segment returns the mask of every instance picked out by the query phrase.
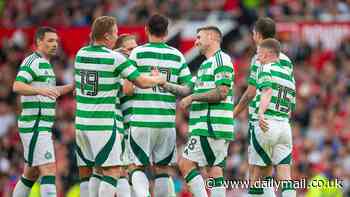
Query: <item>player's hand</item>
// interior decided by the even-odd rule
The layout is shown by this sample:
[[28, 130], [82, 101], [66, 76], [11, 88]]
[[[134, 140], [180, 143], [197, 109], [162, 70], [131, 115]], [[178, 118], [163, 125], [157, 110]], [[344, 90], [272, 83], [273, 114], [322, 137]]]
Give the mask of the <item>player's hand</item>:
[[268, 123], [267, 123], [265, 118], [264, 115], [265, 114], [260, 114], [258, 115], [259, 117], [259, 126], [263, 132], [267, 132], [269, 130]]
[[37, 93], [40, 95], [48, 97], [54, 100], [58, 97], [60, 96], [60, 94], [57, 88], [53, 87], [49, 88], [36, 88]]
[[160, 74], [160, 73], [157, 67], [152, 67], [151, 70], [151, 76], [159, 76]]
[[186, 96], [188, 97], [184, 97], [179, 103], [179, 105], [180, 109], [181, 109], [185, 112], [189, 106], [190, 106], [192, 102], [192, 97], [190, 96]]
[[158, 80], [158, 85], [163, 86], [164, 86], [167, 81], [165, 77], [160, 75], [161, 76], [157, 76]]

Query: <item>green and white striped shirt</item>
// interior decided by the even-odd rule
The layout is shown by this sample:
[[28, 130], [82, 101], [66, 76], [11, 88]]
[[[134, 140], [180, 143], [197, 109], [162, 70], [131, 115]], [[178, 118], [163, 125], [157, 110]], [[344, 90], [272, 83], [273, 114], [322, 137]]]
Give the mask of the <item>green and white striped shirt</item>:
[[[51, 132], [55, 117], [55, 113], [56, 101], [47, 97], [39, 95], [31, 96], [25, 96], [21, 95], [22, 112], [18, 121], [19, 130], [21, 133], [40, 132]], [[16, 80], [24, 83], [32, 85], [34, 87], [51, 87], [56, 86], [55, 74], [54, 74], [52, 65], [38, 53], [34, 52], [34, 53], [24, 59], [20, 67], [20, 69], [17, 75]]]
[[[176, 97], [172, 94], [158, 87], [146, 89], [141, 89], [136, 87], [133, 96], [127, 97], [129, 96], [123, 97], [122, 101], [125, 114], [123, 115], [129, 117], [129, 126], [153, 128], [175, 128], [175, 119]], [[162, 75], [166, 76], [168, 82], [176, 84], [187, 85], [192, 87], [192, 78], [184, 57], [178, 50], [163, 43], [149, 43], [135, 48], [132, 52], [129, 57], [137, 67], [140, 72], [150, 76], [152, 69], [157, 68]]]
[[233, 102], [233, 94], [234, 74], [233, 65], [230, 56], [220, 50], [214, 54], [214, 55], [203, 62], [200, 66], [194, 88], [194, 93], [205, 93], [210, 91], [220, 85], [225, 85], [230, 88], [229, 93], [226, 99], [217, 103], [211, 103], [195, 101], [192, 103], [190, 111], [190, 118], [189, 129], [192, 135], [206, 136], [210, 137], [230, 140], [234, 140], [234, 121], [232, 115], [234, 105]]
[[76, 101], [77, 102], [76, 117], [76, 129], [82, 131], [112, 131], [113, 129], [117, 129], [121, 132], [123, 132], [123, 126], [120, 109], [117, 106], [117, 95], [120, 88], [120, 77], [126, 78], [131, 81], [136, 79], [140, 74], [130, 61], [121, 54], [102, 46], [91, 45], [81, 48], [76, 55], [75, 64]]
[[[272, 88], [272, 95], [271, 100], [267, 109], [264, 114], [267, 119], [271, 119], [284, 120], [288, 121], [290, 112], [295, 109], [296, 95], [295, 82], [293, 76], [293, 71], [291, 67], [287, 65], [282, 65], [279, 61], [273, 63], [262, 65], [259, 68], [257, 73], [258, 77], [257, 86], [257, 105], [260, 106], [261, 92], [264, 89], [268, 88]], [[258, 113], [258, 106], [255, 112]]]
[[[250, 67], [250, 73], [248, 77], [248, 84], [256, 87], [257, 85], [257, 71], [261, 64], [260, 63], [256, 58], [257, 56], [255, 55], [252, 59]], [[258, 110], [256, 110], [258, 106], [256, 102], [257, 98], [257, 93], [256, 95], [253, 99], [249, 104], [249, 121], [256, 121], [258, 118], [258, 116], [256, 112]], [[285, 54], [281, 53], [280, 52], [279, 61], [280, 59], [280, 64], [291, 68], [292, 70], [293, 68], [293, 66], [291, 61]], [[293, 78], [294, 80], [294, 75]]]

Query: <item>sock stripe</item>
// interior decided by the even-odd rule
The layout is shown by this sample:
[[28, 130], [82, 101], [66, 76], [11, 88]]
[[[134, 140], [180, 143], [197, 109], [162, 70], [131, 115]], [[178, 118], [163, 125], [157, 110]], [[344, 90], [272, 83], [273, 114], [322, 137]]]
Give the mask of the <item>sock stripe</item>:
[[200, 175], [198, 171], [196, 169], [193, 169], [186, 175], [185, 179], [188, 184], [192, 179], [198, 175]]
[[155, 175], [154, 179], [161, 178], [169, 178], [170, 177], [169, 174], [163, 173], [161, 174], [159, 174]]
[[80, 182], [83, 183], [81, 182], [85, 182], [89, 181], [90, 177], [82, 177], [84, 178], [80, 178]]
[[273, 180], [273, 177], [271, 176], [267, 176], [263, 179], [266, 180]]
[[295, 190], [294, 186], [292, 182], [286, 182], [286, 184], [283, 183], [282, 186], [282, 192], [288, 190]]
[[97, 178], [97, 179], [102, 180], [102, 176], [98, 174], [92, 174], [91, 178], [92, 177]]
[[21, 180], [21, 181], [25, 186], [30, 188], [34, 185], [35, 181], [30, 180], [26, 178], [23, 176], [22, 176], [20, 180]]
[[102, 181], [106, 182], [110, 184], [115, 187], [117, 186], [117, 180], [114, 178], [110, 176], [103, 176]]
[[224, 185], [224, 177], [216, 177], [218, 178], [214, 178], [214, 187], [220, 187]]
[[55, 184], [55, 176], [43, 176], [41, 179], [40, 185], [41, 184]]
[[249, 194], [255, 194], [259, 195], [264, 194], [264, 192], [263, 188], [260, 188], [250, 187], [248, 193]]
[[120, 176], [119, 179], [127, 179], [127, 177], [125, 176]]

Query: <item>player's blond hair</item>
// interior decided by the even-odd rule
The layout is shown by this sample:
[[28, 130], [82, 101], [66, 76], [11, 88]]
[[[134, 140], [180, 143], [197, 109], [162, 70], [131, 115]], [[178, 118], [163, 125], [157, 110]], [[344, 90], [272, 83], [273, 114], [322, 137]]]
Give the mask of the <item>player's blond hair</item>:
[[113, 33], [113, 26], [116, 25], [116, 20], [114, 17], [108, 16], [103, 16], [96, 18], [92, 25], [91, 35], [91, 39], [94, 41], [103, 39], [106, 33]]

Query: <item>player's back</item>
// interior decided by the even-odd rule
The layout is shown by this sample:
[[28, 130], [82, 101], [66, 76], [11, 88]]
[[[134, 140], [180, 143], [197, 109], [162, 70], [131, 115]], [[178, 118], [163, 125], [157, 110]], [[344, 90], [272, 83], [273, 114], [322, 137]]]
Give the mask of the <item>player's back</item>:
[[[131, 106], [124, 115], [128, 115], [131, 114], [130, 121], [130, 126], [146, 127], [169, 128], [175, 127], [175, 115], [176, 97], [172, 94], [159, 87], [157, 87], [146, 89], [141, 89], [136, 87], [133, 96], [124, 98], [123, 102], [130, 100], [127, 104]], [[176, 84], [185, 84], [191, 81], [192, 77], [182, 54], [178, 50], [163, 43], [147, 43], [147, 44], [137, 47], [133, 50], [129, 58], [135, 63], [140, 73], [151, 75], [152, 69], [157, 69], [161, 75], [166, 76], [168, 82]]]
[[91, 45], [81, 48], [76, 55], [75, 64], [76, 99], [77, 103], [76, 118], [76, 128], [83, 131], [90, 130], [96, 131], [101, 130], [107, 130], [112, 131], [114, 123], [116, 104], [116, 96], [120, 88], [119, 77], [121, 67], [115, 66], [121, 63], [125, 59], [122, 55], [103, 46], [97, 46]]
[[[258, 83], [257, 106], [261, 105], [260, 104], [261, 96], [261, 90], [266, 87], [272, 87], [272, 96], [271, 101], [265, 113], [266, 118], [274, 119], [279, 120], [288, 120], [290, 115], [291, 110], [295, 108], [295, 95], [296, 97], [295, 81], [293, 75], [293, 68], [287, 64], [282, 64], [280, 60], [276, 62], [260, 66], [258, 70]], [[257, 110], [258, 112], [258, 106], [256, 109]]]
[[[257, 56], [255, 55], [252, 59], [250, 69], [250, 73], [248, 78], [248, 82], [251, 86], [252, 85], [256, 86], [258, 75], [257, 77], [257, 73], [258, 69], [261, 65], [260, 61], [257, 60]], [[257, 98], [258, 94], [256, 94], [256, 95], [253, 99], [249, 104], [249, 120], [253, 121], [258, 119], [257, 114], [257, 112], [256, 114], [258, 106], [257, 103]], [[279, 61], [282, 66], [286, 66], [288, 68], [292, 69], [292, 73], [293, 73], [293, 65], [289, 57], [285, 54], [281, 52], [279, 56]], [[294, 77], [293, 74], [292, 75], [294, 81]]]

